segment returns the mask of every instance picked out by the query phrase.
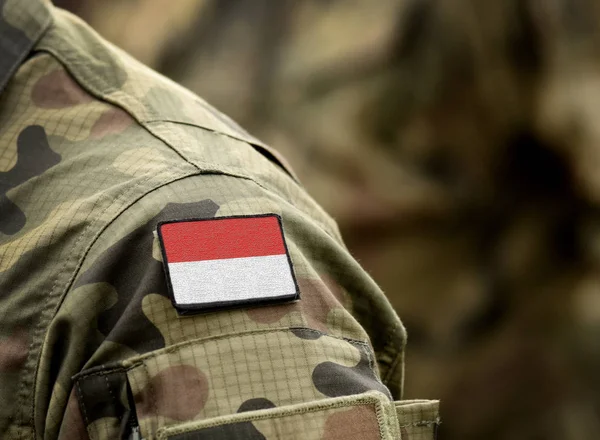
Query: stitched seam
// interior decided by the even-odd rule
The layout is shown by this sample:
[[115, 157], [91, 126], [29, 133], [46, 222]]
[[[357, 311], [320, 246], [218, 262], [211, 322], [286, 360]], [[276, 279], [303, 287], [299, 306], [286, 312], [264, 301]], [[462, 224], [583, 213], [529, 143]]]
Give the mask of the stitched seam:
[[[77, 380], [83, 379], [96, 376], [105, 376], [119, 372], [127, 372], [139, 366], [149, 359], [165, 354], [171, 354], [176, 351], [187, 346], [214, 340], [225, 339], [240, 336], [240, 337], [249, 335], [276, 332], [290, 332], [293, 330], [304, 330], [322, 336], [344, 341], [356, 346], [359, 345], [369, 349], [369, 344], [363, 341], [331, 335], [314, 329], [295, 326], [297, 327], [283, 327], [266, 329], [250, 330], [244, 332], [230, 333], [189, 340], [176, 344], [170, 346], [163, 349], [153, 351], [144, 355], [133, 362], [133, 364], [127, 367], [120, 366], [111, 368], [107, 370], [102, 370], [91, 373], [87, 373], [83, 372], [76, 375]], [[369, 356], [369, 350], [367, 350], [367, 356]]]
[[[30, 353], [36, 344], [36, 340], [44, 329], [42, 327], [44, 315], [52, 313], [47, 322], [49, 323], [56, 314], [60, 308], [68, 291], [80, 269], [83, 262], [92, 246], [90, 245], [83, 254], [67, 283], [53, 310], [46, 308], [41, 312], [33, 333], [33, 340], [29, 347]], [[138, 189], [155, 177], [154, 175], [148, 175], [145, 180], [141, 180], [127, 190], [123, 191], [114, 198], [114, 202], [107, 205], [95, 218], [101, 218], [106, 211], [126, 197], [126, 195], [132, 194]], [[40, 351], [36, 360], [32, 389], [32, 395], [35, 396], [37, 378], [38, 374], [41, 355], [45, 341], [40, 342]], [[73, 249], [77, 249], [81, 241], [98, 221], [92, 221], [79, 236], [73, 246]], [[58, 271], [49, 294], [49, 299], [54, 297], [57, 293], [55, 292], [62, 272]], [[35, 403], [31, 407], [30, 416], [33, 422], [35, 434]], [[19, 391], [20, 400], [24, 399], [22, 396], [25, 381], [23, 377]], [[95, 242], [98, 236], [92, 238], [92, 243]], [[105, 228], [101, 228], [102, 233]], [[106, 223], [109, 225], [112, 221]]]
[[438, 418], [439, 419], [423, 421], [415, 422], [408, 424], [400, 425], [400, 428], [413, 427], [427, 427], [441, 424], [441, 420]]
[[[400, 350], [396, 355], [390, 366], [387, 370], [387, 374], [384, 376], [383, 380], [386, 384], [390, 382], [399, 366], [399, 364], [401, 368], [404, 367], [404, 352]], [[401, 399], [404, 393], [404, 370], [402, 372], [399, 383], [399, 394], [398, 398]]]
[[[104, 375], [105, 383], [112, 400], [115, 406], [116, 409], [118, 406], [117, 400], [110, 387], [108, 379], [108, 374], [106, 375]], [[122, 414], [118, 417], [119, 423], [121, 420], [123, 415]]]
[[383, 386], [388, 392], [389, 393], [388, 397], [389, 397], [391, 401], [392, 399], [391, 393], [387, 387], [382, 381], [377, 373], [375, 369], [375, 365], [374, 354], [368, 344], [365, 344], [366, 353], [369, 364], [369, 367], [373, 373], [375, 377], [377, 382]]
[[119, 372], [126, 372], [126, 369], [125, 369], [121, 367], [117, 368], [113, 368], [92, 373], [83, 374], [79, 374], [75, 376], [78, 379], [76, 380], [85, 379], [89, 377], [110, 375]]
[[356, 339], [339, 336], [323, 332], [312, 328], [300, 326], [288, 327], [289, 330], [303, 330], [324, 336], [337, 339], [343, 340], [348, 342], [352, 344], [357, 344], [362, 345], [369, 348], [369, 344], [365, 341], [358, 340]]
[[[192, 122], [188, 122], [172, 118], [161, 118], [157, 119], [144, 119], [143, 124], [151, 124], [155, 123], [162, 124], [173, 124], [189, 126], [232, 139], [236, 141], [251, 145], [255, 149], [261, 149], [273, 156], [274, 161], [267, 157], [262, 152], [258, 152], [266, 158], [272, 163], [276, 165], [283, 170], [285, 175], [293, 181], [298, 187], [302, 187], [301, 183], [294, 173], [290, 166], [286, 165], [276, 156], [280, 153], [275, 149], [257, 139], [249, 133], [247, 133], [248, 137], [236, 136]], [[218, 108], [214, 110], [218, 112]]]
[[[392, 377], [395, 373], [398, 367], [399, 363], [403, 369], [404, 365], [404, 360], [406, 345], [406, 334], [404, 338], [403, 337], [402, 345], [398, 351], [393, 342], [395, 333], [398, 329], [402, 330], [397, 324], [392, 331], [388, 333], [388, 340], [385, 345], [386, 349], [396, 353], [391, 363], [388, 368], [386, 374], [382, 377], [385, 383], [389, 382]], [[400, 394], [399, 398], [401, 398], [403, 394], [404, 382], [404, 372], [403, 370], [400, 379]]]
[[[237, 136], [212, 128], [201, 125], [193, 121], [185, 121], [174, 118], [169, 118], [162, 117], [158, 118], [139, 118], [141, 124], [145, 126], [148, 124], [161, 124], [166, 123], [184, 125], [200, 129], [221, 135], [237, 141], [240, 141], [251, 145], [255, 145], [261, 147], [267, 147], [260, 140], [252, 138], [254, 137], [248, 133], [248, 137]], [[126, 96], [133, 98], [140, 105], [139, 99], [129, 94]], [[215, 111], [219, 112], [216, 108]]]
[[376, 416], [378, 424], [380, 438], [383, 439], [385, 438], [387, 433], [387, 429], [384, 429], [385, 423], [385, 419], [382, 406], [379, 404], [375, 405]]
[[[107, 227], [111, 225], [118, 217], [142, 198], [148, 194], [164, 186], [187, 177], [199, 174], [195, 172], [191, 173], [188, 173], [169, 180], [149, 189], [126, 206], [104, 225], [100, 229], [96, 235], [92, 237], [89, 245], [82, 254], [78, 263], [67, 283], [59, 300], [53, 312], [48, 311], [51, 309], [44, 309], [41, 314], [34, 331], [34, 337], [32, 342], [29, 347], [30, 353], [35, 343], [35, 339], [42, 330], [41, 324], [44, 313], [53, 313], [47, 322], [50, 322], [57, 313], [70, 289], [91, 249]], [[155, 175], [150, 175], [145, 179], [140, 181], [115, 197], [113, 203], [108, 204], [106, 208], [95, 217], [100, 218], [109, 209], [128, 195], [132, 194], [155, 177]], [[36, 384], [39, 368], [41, 355], [45, 342], [43, 339], [40, 344], [41, 348], [35, 364], [32, 391], [32, 396], [35, 396]], [[92, 221], [82, 232], [72, 248], [76, 249], [82, 239], [86, 234], [97, 222]], [[54, 296], [55, 292], [61, 272], [59, 272], [56, 277], [49, 294], [50, 297]], [[25, 381], [23, 377], [19, 391], [19, 401], [22, 405], [24, 399], [23, 390]], [[33, 430], [35, 436], [35, 403], [31, 407], [30, 416], [33, 422]], [[24, 419], [21, 426], [27, 426]]]
[[[168, 118], [162, 117], [160, 118], [146, 118], [140, 121], [145, 124], [154, 124], [169, 123], [189, 126], [197, 128], [224, 136], [234, 140], [243, 142], [247, 144], [254, 145], [261, 147], [267, 147], [259, 140], [254, 138], [252, 135], [248, 134], [248, 139], [241, 136], [236, 136], [211, 128], [204, 126], [192, 121], [185, 121], [174, 118]], [[139, 102], [138, 98], [132, 97], [135, 99]], [[287, 174], [289, 178], [289, 174], [285, 173]]]
[[77, 381], [76, 384], [80, 405], [81, 406], [83, 410], [85, 423], [86, 425], [86, 429], [90, 438], [90, 440], [93, 440], [93, 436], [91, 431], [88, 417], [84, 399], [83, 398], [83, 394], [81, 390], [80, 383], [81, 382]]
[[[40, 316], [36, 324], [33, 334], [32, 342], [29, 347], [30, 353], [36, 344], [36, 340], [42, 330], [42, 323], [43, 319], [50, 309], [46, 307], [40, 314]], [[40, 343], [40, 351], [36, 361], [33, 382], [33, 387], [32, 394], [35, 401], [36, 384], [39, 368], [40, 360], [45, 340]], [[73, 249], [76, 249], [84, 236], [95, 222], [91, 222], [79, 236], [74, 244]], [[55, 278], [51, 289], [50, 290], [49, 299], [56, 295], [55, 291], [61, 274], [61, 272], [58, 272]], [[30, 416], [32, 420], [35, 434], [35, 404], [31, 405]], [[62, 301], [59, 299], [54, 311], [48, 321], [49, 323], [60, 308]], [[21, 396], [25, 380], [22, 378], [19, 393], [19, 400], [24, 399]], [[101, 212], [99, 217], [110, 208], [110, 204]], [[64, 292], [65, 297], [68, 290], [68, 282]], [[116, 198], [119, 199], [123, 192]], [[76, 267], [76, 272], [79, 270]], [[22, 424], [25, 424], [24, 419]], [[47, 301], [46, 306], [49, 305]]]
[[[155, 417], [159, 417], [157, 401], [157, 397], [154, 389], [147, 365], [144, 363], [143, 365], [146, 376], [148, 383], [150, 395], [150, 398], [152, 405], [154, 411]], [[154, 424], [152, 418], [147, 422], [150, 423], [150, 432], [155, 431], [153, 424]]]
[[[187, 162], [197, 170], [200, 170], [196, 165], [190, 162], [169, 144], [146, 127], [139, 122], [139, 118], [137, 118], [123, 106], [118, 103], [114, 103], [106, 99], [102, 93], [99, 97], [92, 91], [90, 87], [85, 87], [74, 72], [72, 72], [59, 54], [50, 48], [44, 48], [43, 43], [39, 43], [40, 48], [35, 48], [42, 52], [46, 52], [54, 56], [68, 72], [72, 74], [81, 88], [101, 99], [127, 111], [138, 123], [142, 127], [152, 134], [173, 150]], [[36, 340], [42, 330], [41, 325], [42, 319], [46, 313], [50, 313], [48, 309], [44, 309], [40, 314], [40, 316], [34, 329], [32, 341], [28, 348], [31, 354], [33, 347], [37, 345]], [[18, 395], [19, 406], [30, 406], [24, 404], [24, 393], [24, 375], [26, 368], [22, 370]], [[44, 344], [43, 340], [39, 345], [41, 346], [40, 353], [35, 362], [32, 389], [34, 397], [35, 395], [35, 383], [37, 379], [39, 366], [39, 361]], [[74, 245], [74, 249], [78, 246], [84, 236], [96, 222], [91, 222], [79, 236]], [[138, 188], [152, 179], [153, 175], [149, 175], [146, 179], [139, 182], [130, 189], [129, 193], [133, 193]], [[56, 276], [48, 297], [53, 298], [60, 276], [60, 271]], [[35, 404], [32, 404], [30, 410], [30, 416], [33, 423], [33, 430], [35, 435]], [[88, 248], [84, 254], [84, 256], [76, 268], [74, 274], [78, 273], [82, 263], [90, 248]], [[66, 294], [58, 302], [57, 306], [52, 314], [53, 317], [59, 309]], [[114, 199], [118, 201], [128, 193], [126, 189]], [[21, 415], [20, 426], [28, 426]], [[72, 277], [67, 283], [66, 292], [75, 277]], [[113, 204], [109, 204], [100, 214], [104, 214]], [[57, 26], [53, 22], [46, 31], [46, 34], [53, 27]], [[93, 237], [93, 243], [96, 241], [97, 237]]]
[[[388, 372], [385, 376], [385, 381], [388, 381], [394, 373], [398, 365], [402, 360], [403, 355], [404, 353], [402, 348], [400, 351], [396, 352], [396, 353], [393, 359], [388, 368]], [[388, 344], [387, 347], [391, 347], [391, 344]], [[392, 339], [392, 336], [390, 336], [390, 339]]]

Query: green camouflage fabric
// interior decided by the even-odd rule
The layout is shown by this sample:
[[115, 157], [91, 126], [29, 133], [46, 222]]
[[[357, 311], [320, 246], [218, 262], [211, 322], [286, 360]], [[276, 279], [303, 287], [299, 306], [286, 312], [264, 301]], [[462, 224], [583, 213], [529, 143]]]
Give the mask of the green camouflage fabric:
[[[402, 398], [405, 333], [403, 326], [381, 291], [345, 248], [335, 223], [304, 191], [279, 155], [193, 94], [148, 69], [102, 39], [77, 18], [40, 0], [0, 0], [0, 329], [0, 439], [227, 438], [378, 438], [433, 439], [438, 422], [437, 403], [393, 402]], [[157, 224], [165, 220], [263, 214], [280, 214], [302, 299], [294, 303], [179, 317], [169, 300], [156, 231]]]

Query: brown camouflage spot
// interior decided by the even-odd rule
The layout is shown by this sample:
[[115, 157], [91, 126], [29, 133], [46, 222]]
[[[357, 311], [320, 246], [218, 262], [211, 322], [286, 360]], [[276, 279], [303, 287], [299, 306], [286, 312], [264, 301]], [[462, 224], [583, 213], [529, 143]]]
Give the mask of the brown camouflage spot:
[[25, 361], [28, 354], [28, 338], [24, 331], [20, 331], [6, 338], [0, 340], [0, 372], [6, 372], [18, 370]]
[[327, 280], [299, 279], [298, 283], [300, 291], [300, 300], [292, 304], [284, 305], [277, 305], [252, 309], [247, 312], [251, 319], [257, 322], [262, 323], [271, 324], [278, 321], [291, 312], [297, 312], [301, 313], [308, 327], [319, 330], [324, 332], [328, 332], [327, 323], [327, 317], [329, 312], [335, 308], [342, 308], [341, 300], [344, 295], [340, 288]]
[[287, 304], [259, 307], [247, 310], [247, 313], [252, 320], [259, 323], [270, 324], [274, 323], [280, 320], [289, 313], [293, 311], [299, 311], [300, 309], [297, 302], [293, 304]]
[[333, 295], [338, 302], [344, 307], [349, 307], [348, 295], [344, 290], [332, 277], [327, 274], [323, 274], [321, 277], [324, 283], [329, 290]]
[[89, 438], [87, 432], [85, 424], [78, 404], [75, 390], [74, 388], [69, 397], [58, 437], [59, 440], [81, 440]]
[[117, 134], [122, 132], [134, 123], [133, 118], [123, 110], [119, 108], [111, 108], [102, 114], [94, 124], [91, 129], [89, 138], [96, 139], [113, 134]]
[[84, 91], [71, 77], [65, 70], [59, 69], [48, 74], [39, 79], [33, 88], [31, 97], [34, 104], [38, 107], [52, 109], [58, 109], [65, 108], [92, 101], [93, 98]]
[[379, 439], [379, 428], [376, 415], [374, 409], [369, 406], [358, 406], [346, 411], [341, 412], [337, 412], [328, 417], [325, 423], [324, 431], [322, 439], [325, 440], [375, 440]]
[[208, 381], [205, 374], [195, 367], [184, 365], [177, 365], [163, 370], [151, 379], [141, 392], [135, 398], [139, 418], [151, 416], [163, 416], [174, 420], [183, 421], [192, 419], [203, 409], [208, 397]]

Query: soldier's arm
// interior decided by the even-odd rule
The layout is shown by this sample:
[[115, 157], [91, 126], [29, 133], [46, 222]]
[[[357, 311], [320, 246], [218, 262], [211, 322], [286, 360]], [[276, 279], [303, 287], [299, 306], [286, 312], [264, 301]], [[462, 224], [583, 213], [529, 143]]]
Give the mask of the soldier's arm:
[[[334, 224], [291, 179], [280, 179], [288, 183], [268, 188], [248, 179], [217, 174], [191, 176], [166, 185], [140, 199], [108, 226], [95, 243], [57, 317], [72, 326], [87, 322], [90, 329], [78, 343], [92, 349], [83, 370], [75, 377], [60, 436], [71, 439], [75, 433], [96, 439], [161, 435], [170, 438], [317, 438], [335, 435], [350, 438], [394, 438], [400, 430], [414, 429], [431, 431], [437, 422], [434, 405], [425, 402], [394, 406], [393, 400], [400, 399], [404, 330], [380, 290], [345, 249]], [[283, 234], [300, 295], [297, 301], [257, 306], [260, 295], [235, 308], [225, 305], [206, 313], [181, 315], [174, 306], [163, 264], [163, 250], [157, 235], [157, 224], [177, 220], [204, 219], [275, 214], [281, 217]]]

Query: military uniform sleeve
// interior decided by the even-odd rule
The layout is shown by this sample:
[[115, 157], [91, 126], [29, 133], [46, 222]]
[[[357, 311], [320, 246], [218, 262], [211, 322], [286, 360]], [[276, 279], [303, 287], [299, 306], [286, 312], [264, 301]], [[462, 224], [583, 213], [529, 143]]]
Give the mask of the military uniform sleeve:
[[[352, 258], [341, 242], [334, 224], [309, 200], [292, 201], [248, 179], [209, 173], [185, 178], [164, 186], [142, 198], [111, 223], [92, 248], [60, 312], [64, 321], [84, 319], [93, 327], [84, 345], [95, 347], [82, 370], [74, 379], [73, 388], [60, 433], [66, 438], [76, 431], [95, 439], [115, 438], [139, 435], [144, 438], [286, 438], [285, 431], [303, 438], [319, 438], [329, 431], [353, 433], [354, 438], [363, 431], [396, 433], [400, 428], [392, 402], [397, 395], [403, 343], [397, 332], [399, 322], [374, 283]], [[224, 308], [209, 313], [179, 316], [168, 293], [157, 229], [159, 222], [195, 218], [205, 219], [243, 215], [259, 215], [268, 213], [279, 214], [300, 293], [300, 301], [256, 307]], [[382, 383], [383, 369], [391, 386]], [[377, 417], [382, 411], [391, 414], [388, 418]], [[390, 346], [395, 346], [395, 356], [391, 355]]]

